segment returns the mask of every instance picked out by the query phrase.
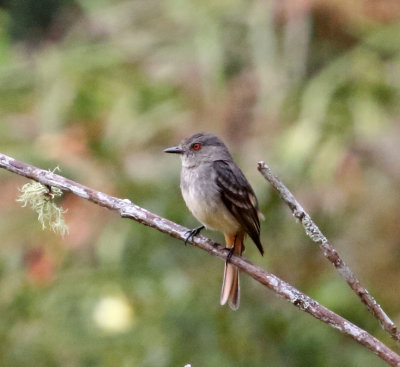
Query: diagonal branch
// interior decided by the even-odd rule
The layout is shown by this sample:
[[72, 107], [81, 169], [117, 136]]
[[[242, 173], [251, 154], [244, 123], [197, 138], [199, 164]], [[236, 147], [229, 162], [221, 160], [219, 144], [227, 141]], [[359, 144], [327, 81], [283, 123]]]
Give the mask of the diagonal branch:
[[278, 177], [274, 175], [269, 167], [262, 161], [258, 163], [258, 169], [265, 178], [279, 193], [284, 202], [288, 205], [293, 214], [302, 224], [306, 233], [314, 242], [318, 243], [325, 257], [333, 264], [340, 274], [346, 281], [350, 287], [358, 296], [368, 309], [380, 323], [383, 329], [389, 333], [396, 341], [400, 341], [400, 333], [393, 321], [388, 317], [381, 307], [363, 286], [352, 271], [344, 262], [340, 256], [317, 226], [309, 215], [298, 202], [294, 196], [286, 186], [280, 181]]
[[[0, 167], [15, 173], [32, 179], [46, 185], [57, 187], [97, 204], [118, 212], [123, 218], [129, 218], [145, 225], [149, 226], [180, 240], [185, 241], [188, 229], [153, 213], [132, 203], [130, 200], [117, 198], [85, 186], [49, 171], [43, 170], [12, 158], [0, 153]], [[278, 277], [253, 264], [244, 258], [233, 255], [230, 261], [244, 272], [298, 308], [356, 340], [360, 344], [372, 351], [389, 365], [400, 367], [400, 357], [383, 343], [362, 329], [318, 303]], [[190, 242], [195, 246], [225, 260], [228, 252], [224, 247], [202, 236], [197, 236]]]

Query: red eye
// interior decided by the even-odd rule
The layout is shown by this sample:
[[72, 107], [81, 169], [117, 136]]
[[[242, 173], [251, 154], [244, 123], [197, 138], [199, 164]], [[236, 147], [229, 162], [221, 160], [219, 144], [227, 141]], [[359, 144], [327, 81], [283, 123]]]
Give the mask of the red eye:
[[195, 150], [199, 150], [201, 148], [201, 144], [199, 143], [196, 143], [192, 144], [192, 149]]

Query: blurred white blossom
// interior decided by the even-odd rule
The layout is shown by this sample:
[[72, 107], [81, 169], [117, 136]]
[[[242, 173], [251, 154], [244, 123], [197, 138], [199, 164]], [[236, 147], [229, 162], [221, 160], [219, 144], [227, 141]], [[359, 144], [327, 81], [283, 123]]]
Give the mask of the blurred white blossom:
[[133, 323], [134, 315], [132, 307], [124, 297], [118, 296], [106, 296], [99, 300], [95, 307], [93, 314], [93, 318], [97, 326], [104, 331], [108, 333], [120, 333], [129, 330]]

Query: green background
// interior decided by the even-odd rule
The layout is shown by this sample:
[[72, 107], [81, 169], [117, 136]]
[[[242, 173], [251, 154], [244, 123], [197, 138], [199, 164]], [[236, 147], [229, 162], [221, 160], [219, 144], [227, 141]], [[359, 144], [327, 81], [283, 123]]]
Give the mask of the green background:
[[[163, 149], [198, 131], [214, 132], [224, 140], [254, 188], [266, 219], [262, 224], [263, 259], [249, 240], [245, 256], [292, 284], [316, 300], [365, 329], [399, 352], [397, 347], [303, 231], [284, 204], [257, 171], [256, 162], [264, 159], [288, 186], [372, 294], [396, 323], [400, 325], [400, 8], [397, 1], [256, 1], [226, 0], [220, 1], [178, 0], [118, 1], [0, 0], [0, 152], [45, 169], [60, 167], [64, 176], [107, 193], [121, 197], [190, 228], [199, 225], [185, 207], [179, 191], [179, 158], [161, 153]], [[69, 234], [63, 238], [42, 229], [33, 212], [16, 202], [18, 190], [28, 180], [2, 170], [0, 177], [0, 366], [160, 366], [276, 366], [385, 366], [381, 360], [349, 338], [295, 308], [243, 274], [241, 307], [236, 313], [219, 305], [223, 261], [160, 233], [67, 193], [59, 203], [65, 208]], [[217, 241], [223, 241], [219, 233], [203, 232]]]

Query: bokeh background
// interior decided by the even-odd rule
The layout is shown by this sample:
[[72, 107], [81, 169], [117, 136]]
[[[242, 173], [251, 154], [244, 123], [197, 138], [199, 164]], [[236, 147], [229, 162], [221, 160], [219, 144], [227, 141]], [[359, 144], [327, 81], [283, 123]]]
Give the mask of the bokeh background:
[[[49, 170], [59, 166], [63, 175], [99, 190], [124, 198], [190, 228], [198, 225], [185, 207], [179, 191], [179, 158], [163, 154], [161, 150], [198, 131], [212, 131], [224, 139], [256, 191], [266, 220], [262, 223], [262, 239], [266, 252], [263, 259], [249, 242], [245, 255], [379, 338], [400, 352], [293, 218], [286, 207], [256, 170], [256, 162], [264, 159], [294, 193], [361, 280], [399, 326], [400, 322], [400, 9], [399, 0], [294, 0], [290, 1], [110, 0], [1, 0], [0, 5], [0, 152]], [[218, 305], [223, 262], [196, 249], [67, 193], [62, 200], [70, 233], [63, 238], [41, 228], [34, 213], [16, 202], [18, 190], [28, 180], [0, 170], [0, 366], [184, 366], [305, 366], [384, 366], [383, 362], [357, 343], [290, 305], [246, 276], [242, 276], [242, 305], [237, 313]], [[220, 234], [203, 233], [221, 242]]]

